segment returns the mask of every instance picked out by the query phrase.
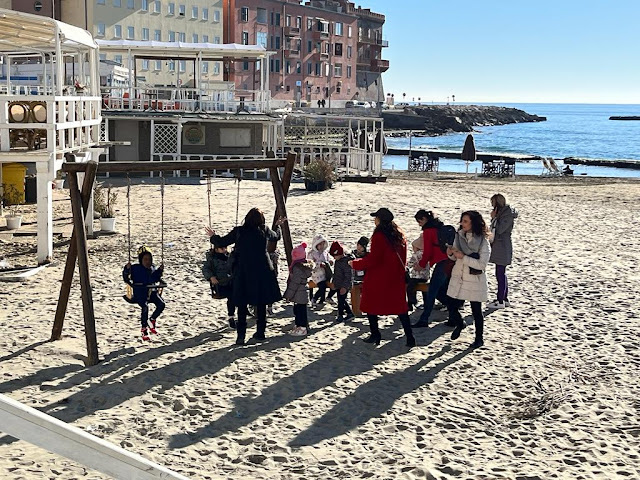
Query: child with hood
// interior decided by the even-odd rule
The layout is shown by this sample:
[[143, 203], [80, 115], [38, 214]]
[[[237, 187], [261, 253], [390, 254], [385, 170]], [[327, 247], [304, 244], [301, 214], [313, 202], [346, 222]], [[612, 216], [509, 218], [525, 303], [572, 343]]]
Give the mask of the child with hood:
[[283, 296], [285, 299], [294, 303], [293, 310], [295, 318], [295, 327], [290, 333], [295, 336], [307, 336], [308, 331], [307, 305], [308, 301], [308, 280], [312, 273], [313, 263], [306, 259], [306, 253], [307, 243], [301, 243], [292, 250], [292, 261], [286, 289]]
[[231, 328], [236, 328], [235, 315], [236, 306], [233, 302], [232, 267], [226, 247], [213, 245], [207, 253], [205, 262], [202, 268], [203, 275], [210, 283], [212, 295], [217, 298], [227, 298], [227, 307], [228, 323]]
[[341, 244], [336, 241], [331, 244], [330, 253], [335, 260], [334, 274], [333, 279], [334, 289], [336, 290], [338, 298], [338, 315], [336, 321], [341, 322], [346, 322], [355, 317], [347, 301], [347, 295], [351, 288], [352, 284], [352, 270], [348, 262], [355, 258], [350, 255], [345, 253]]
[[321, 305], [324, 303], [328, 283], [331, 279], [330, 274], [333, 261], [329, 255], [328, 250], [328, 243], [322, 234], [317, 234], [313, 239], [311, 249], [307, 255], [307, 259], [312, 261], [315, 266], [312, 272], [311, 277], [312, 281], [316, 284], [318, 290], [315, 295], [312, 295], [312, 290], [310, 290], [310, 297], [312, 300], [312, 306]]
[[146, 341], [150, 341], [148, 321], [149, 309], [148, 303], [152, 303], [156, 306], [155, 310], [151, 316], [151, 324], [150, 333], [157, 334], [156, 325], [157, 319], [164, 309], [165, 304], [157, 289], [150, 289], [149, 286], [161, 281], [164, 267], [162, 264], [157, 269], [153, 263], [152, 250], [143, 245], [138, 250], [138, 257], [139, 263], [132, 265], [129, 261], [125, 266], [122, 273], [124, 282], [133, 287], [133, 301], [141, 307], [141, 328], [142, 340]]

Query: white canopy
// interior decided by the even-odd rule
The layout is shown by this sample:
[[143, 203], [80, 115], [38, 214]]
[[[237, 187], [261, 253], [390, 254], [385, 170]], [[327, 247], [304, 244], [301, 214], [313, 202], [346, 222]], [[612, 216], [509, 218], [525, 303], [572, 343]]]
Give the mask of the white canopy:
[[149, 56], [161, 58], [167, 58], [169, 53], [175, 56], [191, 55], [196, 56], [201, 53], [203, 57], [212, 58], [240, 58], [263, 59], [273, 54], [269, 52], [262, 46], [258, 45], [224, 44], [147, 41], [123, 40], [97, 40], [98, 47], [104, 51], [127, 51], [129, 50], [137, 56]]
[[98, 48], [91, 34], [85, 30], [47, 17], [35, 15], [0, 8], [0, 52], [5, 53], [44, 52], [56, 52], [56, 41], [59, 39], [63, 51], [89, 49], [94, 49]]

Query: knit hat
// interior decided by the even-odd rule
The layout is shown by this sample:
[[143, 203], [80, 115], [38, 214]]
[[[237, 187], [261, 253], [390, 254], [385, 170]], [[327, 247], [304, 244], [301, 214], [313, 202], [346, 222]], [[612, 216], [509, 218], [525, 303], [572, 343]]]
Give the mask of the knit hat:
[[291, 252], [292, 259], [292, 263], [298, 261], [307, 259], [306, 258], [306, 251], [307, 245], [306, 243], [302, 243], [292, 249], [292, 254]]
[[369, 243], [369, 238], [365, 236], [363, 236], [358, 240], [357, 244], [361, 245], [364, 249], [366, 249]]
[[333, 241], [331, 245], [329, 252], [334, 257], [339, 255], [343, 255], [344, 254], [344, 250], [340, 243], [336, 241]]

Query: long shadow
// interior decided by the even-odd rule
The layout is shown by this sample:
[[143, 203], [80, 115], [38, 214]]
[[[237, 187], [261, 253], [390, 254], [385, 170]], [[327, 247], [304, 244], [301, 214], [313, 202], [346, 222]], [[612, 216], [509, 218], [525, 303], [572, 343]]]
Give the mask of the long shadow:
[[[287, 377], [266, 388], [259, 397], [245, 396], [234, 399], [234, 406], [228, 413], [206, 426], [200, 428], [194, 432], [174, 435], [169, 442], [170, 448], [183, 448], [207, 438], [213, 438], [246, 425], [284, 406], [297, 399], [327, 387], [343, 377], [357, 375], [372, 369], [378, 364], [407, 351], [403, 339], [388, 340], [380, 347], [372, 351], [370, 355], [356, 355], [352, 344], [354, 339], [361, 332], [354, 332], [345, 339], [339, 349], [328, 353]], [[383, 339], [391, 339], [391, 329], [382, 330]], [[429, 336], [430, 342], [439, 336], [435, 332]], [[400, 322], [396, 321], [394, 331]], [[426, 346], [422, 341], [419, 346]], [[336, 366], [342, 364], [342, 369]]]
[[0, 362], [6, 361], [17, 357], [42, 345], [49, 342], [51, 340], [43, 340], [34, 343], [14, 352], [4, 356], [0, 358]]
[[439, 352], [402, 371], [380, 377], [360, 386], [350, 395], [342, 400], [329, 411], [316, 421], [305, 431], [289, 442], [289, 446], [301, 446], [314, 445], [328, 439], [344, 434], [389, 410], [397, 399], [427, 383], [431, 383], [441, 371], [461, 359], [473, 350], [467, 349], [423, 372], [419, 369], [442, 356], [452, 348], [448, 345]]

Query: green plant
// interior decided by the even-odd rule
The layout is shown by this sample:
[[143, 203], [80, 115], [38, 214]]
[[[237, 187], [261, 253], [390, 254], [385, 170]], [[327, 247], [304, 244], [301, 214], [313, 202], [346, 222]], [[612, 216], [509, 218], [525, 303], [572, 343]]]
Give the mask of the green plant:
[[309, 163], [303, 170], [304, 179], [313, 182], [324, 182], [331, 183], [336, 180], [335, 167], [335, 163], [323, 158], [317, 158]]
[[115, 218], [115, 206], [117, 199], [117, 192], [111, 192], [111, 185], [107, 185], [106, 192], [102, 185], [96, 184], [94, 191], [94, 210], [103, 218]]
[[11, 184], [2, 184], [2, 194], [0, 197], [2, 204], [8, 208], [9, 212], [8, 216], [13, 217], [19, 216], [19, 211], [20, 205], [23, 201], [23, 194], [17, 189], [15, 185]]

